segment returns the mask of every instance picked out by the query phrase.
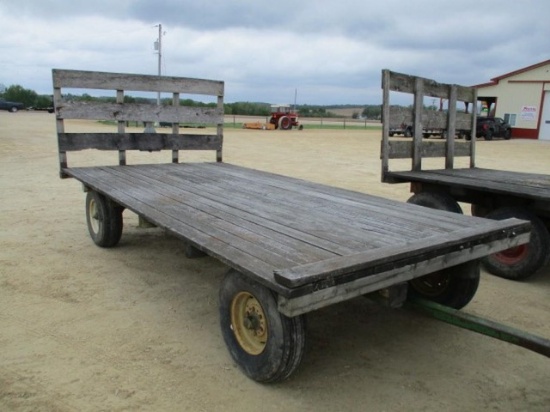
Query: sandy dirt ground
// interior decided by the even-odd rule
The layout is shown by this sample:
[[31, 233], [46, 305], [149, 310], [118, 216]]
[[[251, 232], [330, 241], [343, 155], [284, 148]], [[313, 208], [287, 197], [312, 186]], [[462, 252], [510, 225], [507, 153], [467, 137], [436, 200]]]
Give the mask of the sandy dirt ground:
[[[84, 194], [78, 181], [59, 179], [54, 114], [23, 112], [13, 114], [0, 112], [0, 411], [377, 411], [550, 411], [550, 360], [532, 352], [433, 320], [411, 311], [387, 309], [360, 298], [308, 314], [308, 347], [300, 370], [288, 381], [274, 385], [260, 385], [246, 378], [229, 357], [219, 330], [217, 307], [218, 284], [228, 268], [211, 258], [186, 259], [181, 242], [156, 229], [140, 229], [137, 217], [126, 210], [123, 237], [118, 247], [108, 250], [95, 247], [87, 233], [84, 210]], [[409, 195], [407, 185], [389, 185], [380, 183], [380, 133], [363, 131], [259, 131], [226, 129], [224, 161], [405, 201]], [[463, 310], [550, 338], [550, 267], [545, 268], [526, 282], [512, 282], [483, 273], [477, 297]], [[550, 142], [497, 140], [478, 143], [478, 165], [484, 167], [550, 173]], [[101, 154], [101, 158], [116, 163], [116, 153]], [[93, 152], [73, 163], [95, 160]], [[212, 154], [196, 155], [213, 161]], [[89, 125], [74, 124], [75, 130]], [[181, 158], [195, 160], [191, 154]]]

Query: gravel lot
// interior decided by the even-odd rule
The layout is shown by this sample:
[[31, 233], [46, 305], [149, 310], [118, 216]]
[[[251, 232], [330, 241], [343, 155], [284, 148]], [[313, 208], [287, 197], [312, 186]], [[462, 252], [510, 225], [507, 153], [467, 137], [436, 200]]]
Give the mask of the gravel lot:
[[[0, 114], [0, 411], [213, 411], [549, 411], [550, 399], [550, 360], [520, 348], [450, 326], [409, 311], [386, 309], [361, 298], [311, 313], [308, 317], [308, 347], [302, 367], [288, 382], [269, 386], [253, 383], [240, 372], [226, 351], [218, 325], [217, 302], [218, 285], [227, 268], [211, 258], [186, 260], [181, 242], [156, 229], [138, 229], [136, 216], [126, 211], [123, 237], [118, 247], [107, 251], [94, 246], [87, 233], [84, 210], [84, 195], [78, 181], [59, 179], [54, 114], [23, 112]], [[379, 131], [258, 131], [226, 128], [224, 161], [405, 201], [409, 195], [407, 185], [389, 185], [380, 183]], [[550, 338], [550, 267], [545, 268], [526, 282], [512, 282], [483, 273], [478, 294], [464, 310]], [[550, 142], [518, 140], [478, 142], [478, 166], [550, 174]], [[99, 160], [116, 162], [116, 153], [86, 153], [75, 155], [74, 165]], [[213, 160], [211, 154], [183, 154], [185, 160]], [[142, 160], [145, 154], [129, 155], [129, 163]], [[75, 131], [91, 124], [71, 123]], [[107, 126], [91, 125], [99, 130]]]

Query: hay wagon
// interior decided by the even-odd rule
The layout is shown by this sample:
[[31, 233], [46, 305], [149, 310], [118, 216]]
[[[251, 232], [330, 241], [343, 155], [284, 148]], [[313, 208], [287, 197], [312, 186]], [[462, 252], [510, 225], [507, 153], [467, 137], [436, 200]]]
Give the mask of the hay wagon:
[[[531, 242], [483, 257], [484, 266], [493, 274], [510, 279], [523, 279], [529, 277], [545, 264], [550, 248], [550, 175], [478, 168], [475, 161], [476, 137], [476, 113], [477, 93], [475, 88], [439, 83], [433, 80], [384, 70], [382, 74], [384, 124], [381, 150], [382, 166], [382, 181], [389, 183], [410, 183], [410, 189], [414, 194], [408, 201], [412, 203], [438, 209], [462, 213], [459, 202], [471, 203], [472, 215], [499, 220], [514, 217], [532, 222]], [[390, 104], [390, 92], [400, 92], [414, 95], [413, 109], [407, 111]], [[412, 140], [392, 138], [391, 125], [397, 121], [414, 125]], [[425, 140], [422, 131], [427, 119], [445, 132], [442, 141]], [[423, 106], [424, 97], [448, 100], [448, 111], [428, 111]], [[438, 157], [441, 161], [440, 167], [425, 166], [426, 162]], [[405, 168], [401, 163], [397, 168], [389, 163], [393, 160], [399, 162], [409, 158]], [[456, 167], [458, 158], [466, 158], [467, 167]], [[457, 141], [460, 136], [472, 137], [469, 141]], [[460, 103], [464, 103], [465, 111], [456, 110]]]
[[[280, 381], [291, 375], [302, 360], [306, 334], [304, 316], [308, 312], [361, 295], [379, 293], [396, 305], [402, 304], [407, 294], [424, 297], [453, 308], [462, 308], [475, 295], [479, 280], [479, 258], [525, 243], [529, 235], [529, 223], [516, 219], [497, 221], [459, 215], [237, 166], [222, 162], [224, 82], [209, 80], [53, 69], [53, 79], [61, 178], [72, 177], [81, 182], [86, 193], [85, 210], [89, 235], [99, 247], [114, 247], [122, 237], [123, 211], [129, 210], [182, 240], [189, 257], [208, 255], [221, 260], [229, 269], [219, 289], [220, 325], [225, 342], [233, 359], [249, 378], [262, 382]], [[118, 165], [83, 167], [74, 167], [68, 160], [69, 153], [87, 149], [113, 151], [118, 158]], [[116, 92], [116, 102], [77, 102], [64, 99], [63, 88], [112, 90]], [[85, 119], [113, 121], [117, 130], [110, 133], [65, 132], [66, 119]], [[173, 105], [125, 103], [124, 96], [130, 91], [172, 93]], [[126, 151], [171, 151], [171, 160], [161, 164], [126, 164]], [[182, 94], [215, 96], [218, 102], [215, 108], [184, 107], [179, 103]], [[179, 163], [179, 151], [206, 150], [213, 152], [212, 162]], [[212, 124], [200, 134], [180, 133], [179, 125], [186, 122]], [[127, 132], [127, 121], [140, 121], [147, 125], [143, 133]], [[152, 126], [158, 122], [172, 123], [171, 133], [156, 133]]]

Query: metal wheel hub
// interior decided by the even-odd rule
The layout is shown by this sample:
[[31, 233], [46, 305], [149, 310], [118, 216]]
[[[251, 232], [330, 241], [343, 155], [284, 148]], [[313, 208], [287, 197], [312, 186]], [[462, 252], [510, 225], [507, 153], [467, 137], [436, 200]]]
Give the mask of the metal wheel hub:
[[99, 232], [100, 224], [98, 207], [96, 201], [92, 199], [89, 203], [89, 208], [88, 212], [90, 217], [90, 222], [93, 232], [97, 234]]
[[526, 244], [515, 247], [497, 253], [493, 256], [500, 262], [507, 265], [511, 265], [516, 264], [520, 262], [525, 258], [528, 253], [528, 246]]
[[266, 346], [268, 335], [268, 327], [266, 317], [263, 309], [260, 303], [251, 293], [242, 291], [238, 293], [233, 299], [231, 305], [231, 325], [236, 338], [239, 344], [243, 350], [252, 355], [258, 355], [262, 353]]
[[442, 293], [448, 288], [450, 281], [450, 276], [440, 272], [436, 272], [431, 274], [427, 275], [411, 280], [410, 283], [412, 287], [425, 296], [429, 296], [436, 297]]

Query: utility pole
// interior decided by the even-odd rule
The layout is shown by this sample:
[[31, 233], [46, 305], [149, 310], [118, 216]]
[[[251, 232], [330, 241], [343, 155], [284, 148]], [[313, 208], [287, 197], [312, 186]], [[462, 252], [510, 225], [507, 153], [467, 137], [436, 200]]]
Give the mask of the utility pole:
[[[154, 27], [158, 27], [158, 38], [156, 42], [155, 43], [155, 50], [157, 51], [158, 57], [158, 75], [160, 78], [161, 74], [161, 70], [162, 52], [162, 38], [163, 34], [162, 29], [162, 24], [159, 24]], [[160, 106], [160, 90], [157, 94], [157, 106]]]

